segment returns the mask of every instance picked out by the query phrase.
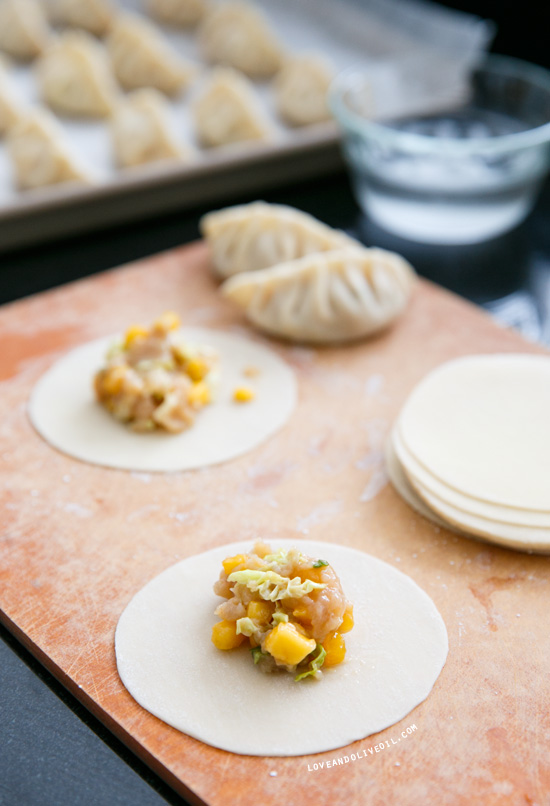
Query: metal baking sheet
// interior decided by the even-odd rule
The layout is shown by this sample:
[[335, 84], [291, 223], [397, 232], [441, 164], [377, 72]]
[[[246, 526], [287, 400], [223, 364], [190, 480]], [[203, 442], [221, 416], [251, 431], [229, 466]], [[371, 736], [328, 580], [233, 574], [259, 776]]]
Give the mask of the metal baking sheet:
[[[331, 122], [292, 130], [277, 119], [272, 88], [269, 83], [257, 84], [258, 95], [275, 128], [274, 140], [259, 144], [253, 143], [226, 149], [197, 150], [197, 159], [191, 163], [154, 164], [122, 172], [114, 166], [107, 122], [98, 121], [59, 119], [73, 150], [98, 178], [95, 186], [54, 186], [37, 191], [17, 192], [10, 163], [5, 146], [0, 141], [0, 250], [118, 223], [264, 189], [289, 181], [329, 173], [341, 165], [338, 128]], [[332, 62], [335, 73], [352, 65], [364, 65], [376, 70], [383, 84], [389, 65], [424, 52], [422, 38], [403, 15], [400, 0], [367, 0], [363, 3], [344, 0], [336, 5], [326, 0], [260, 0], [262, 8], [288, 53], [320, 52]], [[457, 32], [477, 50], [486, 39], [482, 24], [475, 18], [424, 4], [420, 6], [415, 16], [443, 33]], [[182, 140], [196, 146], [190, 108], [201, 79], [171, 106], [174, 128]], [[20, 97], [30, 106], [40, 102], [34, 66], [12, 66], [9, 75]], [[162, 28], [172, 45], [183, 55], [200, 63], [200, 52], [195, 33]], [[119, 7], [144, 12], [146, 0], [119, 0]]]

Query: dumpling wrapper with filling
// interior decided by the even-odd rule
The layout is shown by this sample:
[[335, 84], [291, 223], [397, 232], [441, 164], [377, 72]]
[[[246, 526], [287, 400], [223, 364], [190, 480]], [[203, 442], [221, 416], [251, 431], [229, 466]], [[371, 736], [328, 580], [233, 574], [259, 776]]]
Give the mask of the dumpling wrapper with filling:
[[221, 288], [223, 295], [241, 307], [250, 321], [264, 332], [293, 341], [317, 343], [337, 343], [368, 336], [384, 328], [403, 312], [410, 295], [415, 275], [411, 266], [399, 255], [382, 250], [361, 248], [340, 250], [312, 255], [266, 269], [237, 275], [225, 281]]
[[111, 121], [111, 131], [116, 163], [122, 167], [131, 167], [162, 160], [177, 159], [190, 159], [194, 156], [191, 148], [187, 148], [176, 139], [170, 120], [168, 103], [162, 94], [152, 88], [145, 88], [132, 92], [117, 105]]
[[[446, 626], [432, 599], [407, 575], [377, 558], [345, 546], [309, 541], [273, 541], [274, 550], [294, 546], [306, 554], [319, 557], [333, 564], [349, 600], [354, 604], [354, 629], [346, 636], [347, 650], [345, 663], [322, 671], [321, 679], [297, 682], [287, 673], [263, 674], [254, 664], [247, 648], [221, 652], [210, 641], [216, 597], [210, 589], [227, 554], [247, 553], [250, 541], [223, 546], [186, 559], [166, 569], [136, 593], [120, 617], [115, 636], [117, 668], [123, 684], [142, 707], [189, 736], [229, 752], [258, 756], [297, 756], [340, 748], [399, 722], [429, 695], [446, 661], [448, 646]], [[132, 717], [144, 723], [145, 716], [136, 709]], [[436, 695], [445, 696], [440, 683]]]
[[116, 77], [124, 89], [129, 90], [145, 87], [152, 87], [169, 96], [174, 96], [186, 89], [197, 74], [198, 68], [179, 56], [157, 28], [146, 19], [136, 14], [122, 12], [113, 23], [107, 39], [107, 45]]
[[49, 48], [39, 64], [38, 76], [44, 100], [56, 112], [67, 115], [96, 118], [106, 117], [112, 112], [118, 92], [103, 45], [83, 31], [70, 31], [61, 35]]
[[287, 59], [275, 79], [274, 84], [276, 105], [279, 113], [283, 120], [293, 126], [300, 126], [323, 122], [332, 118], [327, 103], [327, 92], [333, 76], [332, 70], [323, 58], [312, 55], [291, 57]]
[[99, 37], [105, 35], [115, 15], [115, 9], [111, 0], [53, 0], [51, 10], [51, 18], [57, 24], [82, 29]]
[[93, 177], [78, 162], [71, 152], [65, 141], [63, 132], [52, 115], [45, 110], [39, 109], [25, 116], [10, 129], [7, 140], [8, 152], [14, 165], [18, 188], [23, 189], [33, 189], [56, 184], [74, 182], [92, 183]]
[[289, 206], [272, 204], [260, 201], [249, 204], [234, 206], [207, 214], [200, 221], [201, 232], [210, 246], [214, 271], [219, 278], [226, 278], [238, 273], [259, 270], [311, 254], [349, 247], [361, 248], [361, 244], [345, 234], [324, 224], [308, 214]]
[[31, 61], [44, 51], [50, 37], [50, 32], [45, 15], [41, 6], [36, 0], [0, 0], [0, 49], [16, 59], [24, 61]]
[[230, 2], [216, 8], [206, 16], [199, 33], [199, 41], [205, 59], [211, 63], [232, 67], [243, 72], [253, 78], [270, 78], [279, 68], [282, 61], [282, 49], [264, 17], [257, 9], [245, 2]]
[[163, 23], [180, 27], [191, 27], [196, 25], [204, 16], [208, 8], [208, 0], [149, 0], [148, 5], [148, 10], [151, 15]]
[[0, 137], [4, 136], [11, 127], [20, 119], [23, 114], [19, 101], [11, 84], [3, 63], [0, 60]]
[[215, 147], [250, 141], [269, 140], [273, 135], [273, 129], [262, 108], [253, 86], [246, 78], [230, 68], [218, 68], [212, 71], [193, 106], [193, 113], [197, 137], [202, 145], [208, 147]]

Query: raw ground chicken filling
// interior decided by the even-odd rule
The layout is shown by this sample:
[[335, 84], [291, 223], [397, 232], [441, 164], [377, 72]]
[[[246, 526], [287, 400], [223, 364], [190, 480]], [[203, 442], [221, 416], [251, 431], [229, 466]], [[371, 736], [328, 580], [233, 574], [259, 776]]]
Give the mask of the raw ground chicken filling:
[[227, 600], [218, 606], [215, 612], [221, 619], [212, 629], [212, 641], [219, 650], [228, 650], [236, 648], [247, 642], [255, 664], [264, 672], [284, 670], [294, 674], [296, 681], [309, 677], [321, 677], [321, 669], [340, 664], [344, 660], [346, 651], [343, 633], [349, 632], [353, 626], [353, 608], [344, 595], [338, 576], [325, 559], [307, 557], [294, 548], [273, 553], [268, 545], [256, 542], [252, 552], [227, 558], [222, 563], [223, 569], [213, 591]]
[[192, 426], [197, 412], [211, 402], [218, 371], [218, 357], [216, 352], [207, 346], [193, 346], [183, 343], [176, 333], [180, 326], [180, 321], [176, 313], [168, 312], [157, 319], [149, 329], [135, 325], [128, 329], [122, 341], [113, 345], [107, 356], [107, 364], [95, 375], [94, 386], [97, 399], [117, 420], [130, 425], [133, 430], [143, 432], [159, 429], [176, 434]]

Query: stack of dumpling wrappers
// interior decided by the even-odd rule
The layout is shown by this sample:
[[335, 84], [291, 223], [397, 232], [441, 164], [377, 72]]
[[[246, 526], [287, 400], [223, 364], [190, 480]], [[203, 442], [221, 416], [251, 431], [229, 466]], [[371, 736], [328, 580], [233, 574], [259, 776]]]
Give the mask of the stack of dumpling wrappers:
[[210, 213], [201, 220], [201, 231], [211, 248], [212, 262], [216, 275], [225, 281], [221, 287], [221, 293], [240, 307], [250, 322], [266, 333], [293, 341], [322, 344], [338, 343], [366, 337], [386, 327], [405, 310], [414, 282], [415, 274], [411, 266], [399, 255], [379, 249], [368, 249], [344, 233], [331, 228], [311, 216], [291, 207], [257, 202]]
[[[96, 176], [71, 148], [56, 118], [104, 121], [109, 127], [113, 163], [123, 169], [166, 160], [190, 162], [198, 157], [198, 149], [272, 140], [278, 136], [273, 120], [278, 114], [280, 125], [292, 128], [329, 120], [326, 96], [333, 70], [321, 55], [288, 53], [270, 27], [270, 23], [252, 3], [236, 0], [220, 4], [214, 0], [144, 0], [139, 15], [113, 0], [0, 0], [0, 50], [5, 56], [0, 64], [0, 137], [5, 135], [19, 190], [66, 182], [95, 182]], [[8, 60], [31, 63], [42, 106], [32, 108], [22, 105], [11, 79], [12, 67]], [[170, 102], [184, 96], [189, 99], [196, 143], [187, 142], [175, 123]], [[171, 29], [190, 32], [196, 41], [202, 62], [189, 60], [173, 47], [166, 33]], [[257, 91], [257, 82], [269, 82], [274, 114], [268, 115]]]
[[550, 358], [544, 355], [504, 354], [465, 357], [446, 363], [429, 374], [412, 392], [399, 415], [387, 447], [388, 472], [396, 489], [411, 506], [438, 525], [511, 548], [550, 553], [550, 430], [548, 426], [550, 407]]

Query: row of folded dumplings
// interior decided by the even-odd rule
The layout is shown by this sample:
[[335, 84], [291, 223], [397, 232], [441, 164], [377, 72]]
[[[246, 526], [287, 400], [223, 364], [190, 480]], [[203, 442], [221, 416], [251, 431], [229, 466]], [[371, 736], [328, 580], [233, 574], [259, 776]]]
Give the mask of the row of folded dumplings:
[[[287, 55], [263, 15], [252, 5], [239, 0], [213, 5], [207, 0], [148, 0], [148, 12], [165, 25], [195, 28], [204, 62], [215, 67], [207, 69], [180, 56], [153, 21], [136, 13], [117, 9], [110, 0], [50, 0], [46, 8], [37, 0], [0, 0], [0, 50], [15, 60], [37, 62], [33, 67], [43, 102], [59, 116], [109, 120], [115, 163], [123, 168], [169, 159], [192, 161], [196, 149], [184, 143], [172, 125], [169, 100], [182, 96], [199, 79], [190, 108], [198, 145], [209, 148], [245, 142], [271, 140], [277, 131], [258, 95], [253, 80], [270, 81], [279, 118], [292, 127], [318, 123], [330, 118], [325, 100], [332, 69], [317, 55]], [[24, 190], [66, 181], [93, 181], [93, 177], [72, 152], [56, 119], [43, 107], [28, 109], [21, 103], [10, 76], [9, 64], [0, 64], [0, 136], [5, 136], [19, 187]], [[49, 20], [66, 29], [50, 29]]]

